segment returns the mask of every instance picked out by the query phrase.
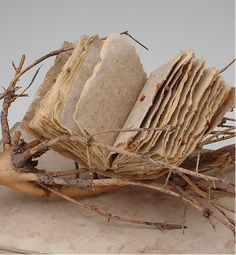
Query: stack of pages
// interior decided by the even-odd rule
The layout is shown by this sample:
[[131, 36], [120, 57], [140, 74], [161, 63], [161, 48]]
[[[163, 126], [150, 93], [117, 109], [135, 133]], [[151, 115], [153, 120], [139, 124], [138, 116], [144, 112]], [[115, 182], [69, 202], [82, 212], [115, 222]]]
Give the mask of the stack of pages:
[[[206, 69], [204, 61], [196, 58], [192, 50], [182, 51], [172, 60], [151, 73], [148, 78], [133, 45], [128, 40], [127, 36], [114, 33], [103, 39], [97, 36], [83, 36], [77, 44], [64, 43], [63, 48], [74, 46], [74, 51], [64, 52], [57, 57], [54, 65], [47, 74], [22, 122], [23, 128], [36, 137], [42, 140], [54, 138], [64, 134], [71, 134], [86, 137], [100, 131], [124, 128], [139, 128], [174, 127], [168, 131], [120, 132], [110, 132], [94, 136], [95, 141], [129, 151], [148, 156], [155, 160], [159, 160], [176, 165], [181, 164], [194, 150], [204, 135], [217, 124], [218, 117], [225, 113], [227, 102], [232, 95], [231, 87], [226, 84], [219, 75], [219, 71], [215, 68]], [[162, 169], [150, 163], [93, 146], [89, 150], [89, 162], [94, 170], [108, 176], [112, 175], [136, 179], [154, 178]], [[87, 149], [84, 145], [77, 142], [64, 142], [52, 147], [61, 154], [88, 167], [88, 158]]]

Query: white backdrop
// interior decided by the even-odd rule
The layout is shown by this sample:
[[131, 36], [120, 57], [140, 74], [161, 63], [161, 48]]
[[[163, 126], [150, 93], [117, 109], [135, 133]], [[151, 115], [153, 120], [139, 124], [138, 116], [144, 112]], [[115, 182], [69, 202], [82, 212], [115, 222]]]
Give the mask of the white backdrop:
[[[235, 0], [106, 0], [42, 0], [38, 1], [28, 0], [0, 0], [0, 83], [0, 87], [7, 86], [14, 72], [10, 61], [18, 61], [22, 53], [26, 54], [26, 62], [29, 63], [44, 54], [59, 47], [64, 40], [76, 41], [82, 34], [92, 34], [97, 33], [104, 36], [111, 32], [119, 32], [127, 30], [134, 36], [148, 47], [149, 52], [137, 45], [137, 49], [145, 69], [149, 73], [158, 66], [176, 55], [178, 50], [192, 48], [198, 57], [205, 57], [208, 66], [224, 67], [235, 55]], [[21, 119], [30, 103], [36, 90], [43, 80], [46, 71], [49, 67], [52, 60], [47, 60], [44, 64], [42, 69], [33, 86], [29, 91], [30, 97], [18, 100], [11, 109], [9, 117], [10, 126]], [[232, 66], [223, 75], [226, 81], [235, 85], [234, 69]], [[28, 85], [33, 72], [24, 77], [19, 84], [23, 86]]]

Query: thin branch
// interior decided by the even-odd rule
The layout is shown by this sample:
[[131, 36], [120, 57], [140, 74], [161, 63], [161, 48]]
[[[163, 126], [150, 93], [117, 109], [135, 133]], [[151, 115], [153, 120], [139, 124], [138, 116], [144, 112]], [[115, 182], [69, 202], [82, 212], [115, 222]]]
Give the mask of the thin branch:
[[221, 74], [226, 70], [234, 63], [236, 59], [234, 58], [233, 60], [224, 67], [218, 72], [218, 75]]
[[12, 91], [14, 91], [16, 86], [16, 84], [20, 77], [19, 75], [21, 72], [26, 58], [24, 54], [21, 57], [20, 61], [17, 67], [15, 67], [15, 73], [14, 77], [12, 81], [9, 85], [7, 90]]
[[[228, 210], [232, 212], [233, 210], [232, 208], [222, 205], [218, 202], [212, 201], [210, 197], [208, 196], [206, 192], [203, 191], [186, 176], [184, 175], [182, 175], [182, 176], [186, 182], [187, 181], [191, 188], [201, 197], [209, 202], [209, 205], [213, 206], [214, 208], [218, 210], [222, 217], [220, 217], [222, 218], [216, 217], [220, 219], [220, 223], [221, 222], [226, 226], [232, 231], [234, 232], [235, 231], [234, 227], [231, 223], [228, 217], [226, 217], [224, 212], [221, 210], [222, 208], [226, 210]], [[211, 216], [215, 215], [213, 210]], [[222, 219], [225, 218], [226, 218], [226, 220]]]
[[0, 100], [4, 98], [6, 95], [12, 91], [14, 91], [14, 87], [19, 78], [25, 73], [27, 72], [34, 67], [48, 58], [61, 54], [61, 53], [69, 51], [75, 49], [73, 48], [68, 48], [66, 49], [61, 49], [53, 51], [39, 58], [35, 61], [29, 65], [29, 66], [22, 70], [23, 65], [25, 60], [25, 55], [22, 56], [19, 66], [15, 69], [17, 73], [16, 74], [10, 83], [8, 89], [7, 89], [1, 93], [0, 94]]
[[9, 89], [4, 89], [4, 91], [0, 93], [0, 100], [4, 98], [6, 95], [10, 94], [14, 95], [15, 92], [21, 88], [22, 87], [15, 87], [17, 88], [13, 89], [7, 88]]
[[125, 34], [126, 35], [136, 42], [141, 46], [147, 50], [149, 49], [139, 41], [129, 34], [128, 31], [124, 31], [126, 32], [122, 32], [121, 34]]
[[[94, 141], [93, 145], [96, 146], [106, 149], [112, 152], [120, 153], [120, 154], [129, 156], [133, 158], [136, 158], [137, 160], [149, 162], [152, 164], [156, 165], [159, 167], [166, 168], [178, 173], [178, 172], [182, 173], [196, 177], [204, 179], [208, 181], [214, 181], [219, 182], [228, 183], [228, 181], [221, 179], [209, 176], [208, 176], [185, 169], [181, 167], [175, 166], [165, 162], [158, 160], [154, 160], [147, 156], [130, 152], [129, 152], [125, 150], [121, 149], [111, 146], [107, 146], [103, 144], [95, 142]], [[74, 140], [73, 138], [72, 141]]]
[[[222, 165], [227, 166], [232, 165], [235, 158], [235, 146], [236, 145], [232, 144], [219, 148], [221, 149], [213, 150], [203, 150], [201, 153], [201, 167], [198, 172], [201, 172], [209, 170], [209, 169], [214, 170], [213, 168], [221, 167]], [[192, 157], [190, 156], [181, 165], [183, 168], [190, 169], [194, 170], [196, 166], [197, 156]], [[222, 155], [227, 155], [231, 157], [232, 159], [231, 163], [225, 160], [222, 161]]]
[[198, 150], [196, 165], [196, 166], [195, 170], [197, 174], [199, 171], [199, 166], [201, 151], [201, 149]]
[[224, 131], [225, 132], [231, 131], [235, 129], [235, 127], [231, 127], [229, 128], [228, 128], [224, 130], [218, 131], [209, 137], [203, 140], [198, 146], [200, 148], [201, 148], [205, 145], [210, 143], [211, 142], [213, 138], [218, 137], [220, 135], [224, 135]]
[[0, 93], [0, 100], [4, 98], [9, 92], [8, 90], [4, 90], [4, 91]]
[[222, 124], [218, 127], [227, 128], [232, 128], [236, 126], [232, 125], [228, 125]]
[[222, 121], [231, 121], [235, 122], [236, 120], [235, 118], [223, 117]]
[[[129, 31], [123, 31], [125, 32], [121, 32], [120, 35], [125, 35], [129, 37], [141, 46], [147, 50], [148, 50], [148, 48], [136, 39], [127, 32]], [[107, 35], [106, 37], [101, 38], [101, 40], [106, 40], [107, 39]]]
[[15, 76], [11, 82], [11, 84], [15, 83], [23, 74], [27, 72], [34, 67], [48, 58], [50, 58], [50, 57], [58, 55], [64, 52], [65, 52], [75, 49], [73, 48], [66, 48], [68, 49], [61, 48], [63, 49], [56, 50], [49, 53], [39, 58], [33, 62], [28, 66], [19, 72], [18, 75]]
[[233, 135], [228, 135], [218, 138], [212, 139], [212, 140], [205, 143], [205, 145], [213, 144], [214, 143], [221, 142], [226, 140], [231, 139], [235, 137], [235, 134], [231, 134]]
[[172, 170], [170, 170], [167, 176], [164, 186], [165, 188], [168, 184], [168, 182], [172, 173]]
[[113, 133], [130, 132], [142, 132], [159, 131], [165, 131], [169, 132], [173, 131], [176, 127], [169, 126], [165, 126], [165, 127], [146, 128], [126, 128], [114, 129], [99, 131], [91, 135], [90, 137], [93, 138], [96, 136], [103, 135], [109, 133]]
[[71, 136], [67, 135], [63, 135], [48, 141], [43, 142], [30, 150], [26, 151], [23, 156], [22, 160], [28, 159], [32, 158], [34, 154], [38, 153], [38, 152], [47, 150], [53, 145], [62, 142], [72, 141], [73, 142], [79, 142], [85, 145], [95, 146], [106, 149], [107, 150], [111, 152], [120, 153], [118, 154], [129, 156], [138, 160], [148, 162], [159, 167], [160, 167], [172, 170], [173, 172], [182, 173], [199, 178], [204, 179], [207, 181], [211, 181], [218, 182], [227, 183], [229, 182], [225, 179], [221, 179], [194, 172], [183, 168], [181, 167], [175, 166], [165, 162], [158, 160], [154, 160], [151, 158], [147, 156], [130, 152], [126, 150], [120, 149], [116, 147], [112, 146], [105, 145], [101, 143], [96, 142], [89, 137], [87, 138], [82, 137], [78, 135], [73, 135]]
[[[226, 218], [224, 214], [225, 213], [223, 213], [216, 208], [216, 209], [218, 212], [219, 214], [219, 211], [221, 215], [219, 216], [215, 213], [218, 213], [215, 211], [213, 211], [208, 208], [204, 210], [204, 214], [203, 215], [207, 218], [212, 217], [216, 219], [224, 225], [234, 233], [235, 231], [235, 227], [230, 221], [227, 216]], [[192, 196], [191, 196], [185, 192], [179, 187], [175, 185], [176, 188], [181, 192], [182, 192], [182, 194], [187, 196], [188, 198], [192, 198], [193, 200]], [[222, 219], [222, 214], [226, 219], [226, 221], [223, 217]]]
[[17, 96], [16, 98], [21, 96], [31, 87], [37, 76], [42, 66], [42, 64], [36, 71], [34, 75], [31, 80], [31, 81], [27, 87], [18, 95]]
[[74, 186], [83, 189], [89, 190], [94, 188], [105, 187], [122, 187], [131, 185], [150, 189], [154, 190], [179, 198], [188, 203], [195, 208], [203, 213], [204, 209], [199, 205], [194, 200], [187, 197], [188, 196], [183, 196], [176, 192], [171, 190], [169, 186], [165, 187], [163, 185], [156, 183], [145, 183], [140, 181], [115, 179], [97, 179], [93, 180], [79, 179], [67, 179], [61, 178], [61, 176], [57, 177], [51, 176], [50, 178], [50, 173], [44, 173], [39, 174], [33, 173], [25, 173], [21, 175], [21, 180], [29, 181], [44, 185], [53, 185]]
[[221, 209], [223, 209], [232, 213], [235, 214], [235, 208], [232, 207], [228, 205], [220, 203], [221, 202], [214, 201], [215, 206]]
[[[0, 95], [0, 99], [4, 98], [4, 100], [1, 113], [1, 127], [2, 131], [3, 147], [5, 149], [9, 146], [11, 145], [11, 138], [9, 129], [8, 118], [8, 111], [10, 107], [12, 102], [18, 97], [24, 95], [25, 90], [18, 96], [15, 95], [15, 91], [20, 88], [16, 88], [16, 84], [21, 76], [28, 71], [43, 61], [48, 58], [59, 54], [66, 51], [72, 50], [74, 48], [71, 48], [67, 49], [61, 49], [53, 51], [38, 59], [32, 63], [27, 67], [23, 69], [23, 67], [25, 60], [25, 55], [22, 55], [18, 66], [15, 70], [15, 74], [7, 89], [3, 92]], [[31, 82], [32, 84], [37, 75], [39, 70], [37, 70]], [[27, 88], [28, 89], [29, 85]]]
[[[234, 220], [230, 218], [226, 215], [225, 214], [222, 210], [216, 207], [215, 207], [216, 212], [212, 213], [211, 216], [212, 217], [216, 219], [224, 225], [234, 233], [235, 233], [235, 224]], [[217, 215], [217, 211], [219, 215], [220, 213], [220, 215], [221, 216]]]
[[8, 118], [8, 111], [11, 105], [11, 104], [14, 100], [15, 92], [18, 88], [16, 88], [16, 84], [19, 78], [18, 76], [21, 72], [25, 61], [25, 55], [22, 55], [18, 67], [15, 68], [15, 72], [14, 79], [13, 77], [14, 82], [11, 82], [8, 87], [3, 93], [3, 95], [0, 95], [0, 99], [3, 98], [4, 98], [1, 114], [1, 127], [3, 144], [3, 148], [4, 150], [11, 145], [11, 139], [9, 127]]
[[12, 94], [9, 94], [9, 91], [4, 97], [3, 106], [2, 104], [1, 118], [1, 122], [2, 140], [3, 147], [5, 150], [7, 145], [7, 148], [10, 144], [11, 146], [11, 139], [9, 127], [8, 120], [8, 111], [11, 105], [13, 98]]
[[228, 195], [235, 196], [235, 189], [225, 188], [221, 188], [217, 187], [214, 189], [211, 190], [213, 191], [223, 193], [227, 193]]
[[12, 65], [14, 70], [15, 70], [16, 72], [17, 68], [14, 62], [12, 60]]
[[[52, 182], [47, 178], [40, 178], [39, 180], [40, 175], [31, 173], [22, 175], [28, 179], [30, 179], [37, 182], [41, 186], [45, 188], [58, 195], [56, 190], [52, 189], [44, 185], [50, 185], [50, 186], [54, 183], [60, 185], [74, 185], [82, 189], [88, 189], [102, 187], [114, 186], [119, 187], [130, 185], [142, 187], [159, 191], [173, 196], [182, 199], [186, 202], [200, 211], [207, 217], [211, 216], [217, 219], [227, 227], [233, 231], [235, 230], [230, 220], [221, 210], [221, 208], [228, 210], [233, 211], [232, 208], [229, 208], [214, 201], [211, 201], [215, 208], [219, 210], [223, 217], [226, 217], [225, 221], [222, 217], [215, 215], [215, 211], [211, 211], [210, 214], [205, 212], [210, 210], [208, 209], [204, 209], [195, 199], [185, 192], [178, 186], [172, 183], [172, 187], [173, 186], [183, 194], [180, 194], [170, 189], [170, 187], [165, 188], [159, 184], [155, 183], [146, 183], [134, 181], [129, 181], [117, 179], [108, 179], [86, 180], [79, 179], [77, 183], [74, 179], [71, 183], [64, 179], [57, 178], [53, 178]], [[133, 223], [149, 225], [158, 224], [156, 223], [143, 223], [147, 221], [139, 221], [131, 219], [128, 219], [117, 216], [112, 216], [107, 212], [96, 207], [95, 207], [73, 200], [78, 202], [80, 206], [82, 206], [110, 219], [120, 220], [123, 221]], [[200, 190], [188, 177], [182, 175], [184, 178], [199, 195], [208, 201], [208, 197], [205, 192]], [[60, 196], [70, 201], [71, 198], [59, 192], [59, 196]], [[49, 183], [45, 183], [44, 180], [49, 181]]]
[[16, 74], [19, 74], [21, 71], [25, 62], [26, 57], [24, 53], [21, 57], [18, 67], [16, 69]]
[[60, 197], [61, 197], [66, 200], [81, 207], [88, 209], [99, 215], [104, 217], [107, 218], [108, 222], [111, 220], [113, 220], [130, 223], [143, 225], [155, 227], [161, 229], [159, 230], [168, 229], [168, 230], [175, 229], [182, 229], [182, 227], [187, 228], [186, 226], [182, 226], [181, 224], [173, 224], [154, 222], [141, 220], [137, 220], [129, 218], [122, 217], [114, 215], [113, 215], [109, 212], [103, 209], [99, 208], [95, 206], [89, 205], [85, 203], [74, 199], [50, 188], [44, 185], [40, 184], [43, 188], [48, 190]]
[[[236, 135], [236, 133], [231, 131], [224, 131], [224, 135]], [[209, 133], [211, 134], [215, 134], [219, 132], [220, 131], [216, 131], [214, 130]]]

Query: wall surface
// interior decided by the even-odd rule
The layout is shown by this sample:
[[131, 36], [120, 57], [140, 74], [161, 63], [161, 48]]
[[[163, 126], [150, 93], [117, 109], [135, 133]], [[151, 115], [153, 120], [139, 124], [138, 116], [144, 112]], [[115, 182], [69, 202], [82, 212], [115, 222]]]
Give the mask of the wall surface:
[[[42, 0], [38, 1], [26, 0], [0, 0], [0, 36], [1, 40], [0, 55], [0, 85], [6, 87], [13, 75], [12, 61], [17, 62], [24, 52], [27, 58], [26, 63], [30, 62], [50, 51], [58, 48], [64, 40], [74, 41], [79, 39], [80, 35], [97, 33], [103, 37], [111, 32], [119, 32], [127, 30], [134, 36], [148, 47], [149, 52], [137, 45], [137, 49], [145, 69], [149, 73], [157, 67], [176, 55], [178, 50], [192, 48], [199, 58], [205, 58], [208, 66], [224, 67], [234, 56], [235, 35], [235, 8], [234, 0], [177, 0], [102, 0]], [[30, 97], [26, 99], [20, 99], [13, 106], [9, 117], [10, 125], [13, 126], [15, 122], [20, 121], [29, 105], [36, 90], [41, 83], [52, 60], [47, 60], [29, 93]], [[234, 68], [230, 67], [223, 75], [227, 82], [234, 84]], [[33, 74], [33, 72], [23, 78], [18, 85], [27, 86]]]

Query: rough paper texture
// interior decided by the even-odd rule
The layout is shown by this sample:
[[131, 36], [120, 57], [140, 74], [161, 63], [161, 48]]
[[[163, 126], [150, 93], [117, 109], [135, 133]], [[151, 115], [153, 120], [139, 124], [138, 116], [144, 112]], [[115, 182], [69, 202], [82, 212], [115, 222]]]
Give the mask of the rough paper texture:
[[[133, 107], [146, 79], [146, 75], [133, 46], [127, 42], [127, 38], [118, 34], [111, 34], [106, 40], [100, 53], [101, 61], [96, 67], [92, 76], [86, 84], [79, 100], [74, 117], [76, 122], [80, 128], [91, 134], [99, 131], [120, 128], [122, 128], [130, 112]], [[102, 142], [108, 145], [112, 145], [117, 137], [117, 133], [109, 133], [96, 137], [97, 141]]]
[[[105, 39], [101, 39], [97, 36], [84, 36], [76, 43], [73, 52], [62, 53], [57, 57], [54, 65], [47, 74], [44, 82], [39, 89], [35, 98], [23, 120], [22, 126], [35, 137], [42, 139], [51, 139], [64, 134], [77, 134], [83, 136], [91, 135], [100, 131], [123, 128], [162, 127], [168, 125], [177, 127], [169, 134], [164, 131], [136, 132], [123, 133], [112, 132], [94, 137], [95, 141], [108, 145], [113, 145], [134, 152], [149, 156], [156, 160], [166, 161], [172, 164], [179, 165], [191, 154], [206, 133], [217, 125], [225, 113], [234, 103], [234, 90], [224, 82], [216, 68], [205, 69], [205, 64], [203, 60], [196, 59], [192, 50], [182, 51], [173, 59], [150, 74], [148, 80], [133, 46], [124, 35], [113, 33]], [[89, 163], [86, 145], [76, 142], [66, 142], [54, 145], [54, 149], [64, 156], [74, 160], [85, 166], [91, 165], [99, 173], [106, 176], [141, 179], [151, 179], [156, 177], [163, 169], [152, 163], [115, 153], [93, 146], [89, 146]], [[62, 47], [68, 47], [72, 45], [67, 43]]]

